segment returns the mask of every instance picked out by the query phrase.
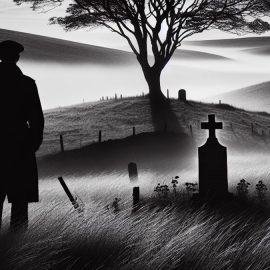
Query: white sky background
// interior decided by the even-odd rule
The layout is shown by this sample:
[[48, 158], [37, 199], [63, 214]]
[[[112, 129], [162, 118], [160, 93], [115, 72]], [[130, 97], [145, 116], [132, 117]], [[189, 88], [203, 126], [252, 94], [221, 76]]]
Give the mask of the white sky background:
[[[73, 68], [66, 66], [56, 66], [32, 65], [20, 62], [20, 65], [26, 74], [36, 79], [38, 85], [42, 103], [44, 108], [49, 108], [79, 103], [84, 99], [86, 101], [97, 100], [104, 95], [114, 96], [114, 93], [123, 94], [124, 96], [140, 94], [142, 91], [147, 92], [147, 87], [141, 71], [139, 65], [127, 71], [125, 67], [121, 69], [107, 68], [98, 69], [94, 67], [90, 66], [86, 68]], [[219, 49], [215, 50], [212, 48], [187, 48], [200, 50], [225, 56], [230, 58], [232, 56], [235, 60], [228, 63], [211, 62], [202, 64], [202, 62], [186, 62], [181, 60], [171, 61], [163, 72], [162, 87], [165, 92], [168, 87], [170, 90], [170, 96], [176, 96], [178, 89], [183, 88], [187, 89], [189, 98], [200, 100], [207, 96], [270, 80], [270, 76], [269, 72], [270, 66], [270, 59], [250, 56], [229, 50], [223, 51]], [[0, 28], [36, 34], [53, 37], [101, 46], [119, 49], [128, 49], [129, 47], [124, 39], [104, 28], [98, 28], [89, 30], [83, 29], [78, 31], [66, 32], [59, 26], [55, 25], [49, 25], [47, 20], [51, 17], [64, 15], [64, 8], [58, 8], [46, 13], [40, 13], [32, 11], [28, 5], [16, 6], [12, 0], [0, 0]], [[238, 36], [236, 36], [218, 31], [208, 31], [202, 34], [191, 37], [191, 39], [212, 39], [233, 38]]]

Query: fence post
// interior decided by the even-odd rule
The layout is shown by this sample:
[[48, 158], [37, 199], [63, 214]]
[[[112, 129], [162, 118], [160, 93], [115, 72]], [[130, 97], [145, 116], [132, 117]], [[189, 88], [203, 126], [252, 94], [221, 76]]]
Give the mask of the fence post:
[[133, 206], [137, 206], [139, 204], [140, 200], [140, 191], [139, 187], [133, 187]]
[[60, 135], [60, 142], [61, 152], [63, 153], [65, 151], [64, 148], [63, 137], [61, 133]]
[[102, 132], [103, 131], [99, 130], [99, 143], [101, 143], [102, 139]]
[[167, 89], [167, 99], [169, 99], [169, 89]]
[[164, 122], [164, 124], [163, 131], [166, 132], [167, 132], [167, 122]]
[[133, 127], [133, 136], [137, 135], [136, 134], [136, 129], [137, 128]]

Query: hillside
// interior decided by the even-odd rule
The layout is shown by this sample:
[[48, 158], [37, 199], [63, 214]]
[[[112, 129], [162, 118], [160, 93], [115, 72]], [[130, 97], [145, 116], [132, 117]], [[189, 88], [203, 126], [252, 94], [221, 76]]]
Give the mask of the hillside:
[[226, 48], [236, 48], [241, 49], [250, 48], [269, 46], [270, 38], [270, 37], [248, 37], [244, 38], [225, 39], [211, 40], [206, 40], [190, 41], [186, 41], [182, 43], [186, 45], [197, 46], [215, 47]]
[[[164, 117], [152, 117], [150, 105], [147, 98], [142, 97], [83, 104], [59, 109], [51, 110], [45, 113], [46, 123], [44, 138], [44, 142], [38, 154], [40, 170], [42, 177], [72, 172], [76, 175], [84, 174], [90, 171], [99, 172], [110, 172], [114, 170], [121, 171], [126, 170], [127, 163], [136, 159], [144, 170], [163, 171], [184, 168], [191, 159], [193, 163], [196, 158], [197, 147], [203, 144], [207, 136], [207, 131], [200, 129], [200, 121], [207, 121], [207, 115], [212, 113], [216, 114], [217, 120], [224, 122], [224, 129], [218, 132], [219, 141], [230, 148], [230, 152], [244, 153], [249, 151], [254, 152], [269, 151], [270, 135], [270, 114], [258, 113], [241, 110], [230, 106], [194, 102], [184, 103], [171, 99], [171, 111], [178, 121], [180, 129], [176, 131], [170, 114]], [[60, 152], [59, 134], [63, 134], [65, 149], [69, 150], [63, 156]], [[102, 139], [105, 143], [98, 144], [98, 134], [100, 129], [102, 133]], [[132, 126], [136, 127], [136, 136], [132, 136]], [[167, 125], [167, 132], [163, 132], [165, 121]], [[251, 132], [251, 123], [254, 127], [254, 133]], [[157, 130], [157, 133], [150, 133]]]
[[270, 81], [258, 84], [247, 87], [232, 91], [217, 95], [214, 96], [207, 99], [209, 101], [213, 101], [217, 102], [218, 100], [222, 100], [222, 102], [226, 103], [246, 109], [248, 109], [254, 111], [265, 111], [270, 113]]
[[0, 29], [0, 41], [8, 39], [14, 40], [21, 43], [25, 46], [25, 51], [22, 55], [22, 60], [29, 61], [51, 62], [60, 64], [62, 63], [77, 64], [122, 65], [133, 63], [135, 60], [132, 54], [128, 52], [107, 48], [79, 43], [43, 36], [8, 30]]
[[[102, 47], [85, 44], [64, 40], [38, 35], [15, 31], [0, 29], [0, 41], [8, 39], [14, 40], [21, 43], [25, 46], [25, 51], [22, 55], [22, 60], [31, 61], [36, 61], [60, 63], [79, 64], [120, 65], [132, 64], [137, 63], [133, 53], [125, 51]], [[198, 52], [190, 50], [181, 50], [176, 53], [176, 57], [180, 55], [182, 59], [188, 59], [192, 60], [195, 59], [202, 60], [206, 59], [213, 60], [220, 60], [225, 59], [224, 57], [210, 53]]]

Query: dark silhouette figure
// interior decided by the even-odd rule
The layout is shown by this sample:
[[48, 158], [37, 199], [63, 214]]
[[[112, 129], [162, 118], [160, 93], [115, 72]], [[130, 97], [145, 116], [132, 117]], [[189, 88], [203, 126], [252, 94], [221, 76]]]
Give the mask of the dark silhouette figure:
[[10, 224], [11, 230], [27, 229], [28, 223], [28, 203], [33, 202], [38, 202], [39, 198], [38, 187], [38, 177], [35, 153], [39, 148], [42, 142], [44, 125], [44, 118], [38, 93], [35, 81], [29, 77], [25, 76], [16, 64], [20, 57], [20, 53], [25, 49], [22, 45], [13, 41], [8, 40], [0, 43], [0, 77], [1, 101], [0, 112], [2, 129], [0, 134], [1, 144], [1, 154], [2, 158], [1, 167], [0, 192], [0, 227], [2, 216], [3, 205], [6, 195], [11, 206], [11, 222]]
[[215, 132], [216, 129], [222, 129], [223, 127], [222, 122], [215, 122], [215, 115], [208, 115], [209, 123], [201, 123], [201, 129], [209, 129], [209, 137], [206, 142], [203, 146], [199, 147], [199, 191], [200, 195], [209, 197], [213, 198], [217, 198], [228, 195], [228, 189], [227, 166], [227, 149], [219, 143], [216, 137]]

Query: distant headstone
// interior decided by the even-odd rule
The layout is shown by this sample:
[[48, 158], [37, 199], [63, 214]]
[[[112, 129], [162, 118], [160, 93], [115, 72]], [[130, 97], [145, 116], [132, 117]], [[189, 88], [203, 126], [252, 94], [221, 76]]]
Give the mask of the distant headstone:
[[199, 192], [201, 196], [213, 197], [217, 198], [228, 195], [228, 188], [227, 165], [227, 148], [221, 145], [218, 141], [215, 134], [216, 129], [222, 129], [223, 127], [222, 122], [215, 122], [215, 116], [216, 115], [212, 114], [208, 116], [209, 121], [206, 123], [201, 123], [201, 129], [209, 129], [209, 137], [206, 142], [203, 146], [199, 147], [198, 151], [199, 157]]
[[134, 181], [138, 180], [138, 172], [136, 163], [131, 162], [128, 164], [128, 168], [129, 176], [130, 181]]
[[180, 101], [184, 101], [185, 103], [186, 99], [186, 90], [182, 89], [181, 88], [178, 92], [178, 100]]

